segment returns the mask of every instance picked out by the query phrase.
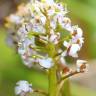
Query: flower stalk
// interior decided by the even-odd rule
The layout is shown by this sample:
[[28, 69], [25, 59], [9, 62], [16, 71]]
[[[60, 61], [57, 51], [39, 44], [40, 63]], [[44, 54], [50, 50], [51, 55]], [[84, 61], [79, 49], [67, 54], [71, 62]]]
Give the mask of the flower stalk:
[[49, 71], [49, 95], [47, 96], [56, 96], [57, 88], [57, 83], [56, 70], [56, 66], [53, 66]]
[[54, 66], [49, 69], [49, 73], [48, 77], [49, 81], [49, 87], [48, 92], [49, 90], [49, 95], [47, 96], [56, 96], [57, 88], [57, 76], [56, 75], [57, 67], [54, 56], [55, 56], [56, 52], [55, 47], [53, 43], [49, 43], [48, 47], [47, 45], [48, 51], [48, 53], [51, 58], [53, 58]]
[[[49, 85], [48, 92], [48, 96], [69, 96], [69, 95], [65, 93], [70, 91], [69, 84], [69, 82], [65, 83], [66, 79], [74, 75], [79, 73], [86, 72], [88, 66], [86, 61], [84, 60], [77, 60], [76, 66], [76, 70], [75, 71], [71, 71], [71, 69], [67, 64], [66, 56], [70, 56], [74, 58], [78, 58], [78, 53], [80, 50], [84, 42], [83, 33], [82, 29], [77, 26], [72, 24], [70, 18], [67, 17], [68, 9], [67, 11], [66, 5], [64, 8], [63, 3], [60, 3], [56, 2], [53, 0], [29, 0], [31, 1], [26, 4], [18, 6], [18, 11], [14, 14], [13, 14], [6, 18], [6, 19], [8, 23], [5, 24], [7, 28], [11, 30], [16, 35], [11, 38], [12, 39], [11, 44], [14, 40], [17, 42], [17, 46], [13, 45], [14, 46], [18, 49], [18, 53], [22, 59], [23, 63], [29, 68], [33, 66], [37, 67], [35, 68], [40, 68], [40, 70], [43, 68], [47, 70], [49, 74], [48, 73]], [[16, 93], [16, 95], [20, 95], [23, 91], [25, 93], [23, 94], [34, 92], [40, 93], [44, 93], [46, 95], [43, 91], [34, 90], [30, 84], [26, 81], [20, 81], [15, 89]], [[64, 92], [61, 91], [64, 86]]]

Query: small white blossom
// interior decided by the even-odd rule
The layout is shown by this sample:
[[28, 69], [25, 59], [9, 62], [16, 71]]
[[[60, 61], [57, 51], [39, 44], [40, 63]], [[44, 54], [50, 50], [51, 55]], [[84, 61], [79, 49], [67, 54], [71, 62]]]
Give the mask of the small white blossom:
[[76, 57], [78, 57], [77, 52], [80, 51], [80, 46], [77, 44], [72, 44], [71, 47], [70, 47], [68, 52], [69, 56]]
[[87, 61], [83, 60], [77, 60], [76, 64], [77, 66], [77, 72], [87, 72], [88, 70], [88, 66]]
[[36, 58], [32, 58], [29, 54], [25, 53], [27, 54], [23, 54], [21, 57], [23, 61], [24, 65], [25, 65], [29, 68], [31, 68], [34, 64], [38, 62], [38, 59]]
[[80, 47], [79, 44], [71, 44], [70, 42], [64, 41], [63, 45], [67, 48], [67, 54], [70, 56], [74, 57], [78, 57], [77, 52], [80, 51]]
[[52, 20], [51, 19], [50, 25], [52, 29], [56, 29], [57, 23], [56, 25], [56, 21]]
[[20, 81], [16, 83], [15, 92], [16, 95], [21, 95], [19, 94], [25, 93], [25, 94], [29, 92], [33, 92], [32, 85], [33, 84], [29, 84], [27, 81], [23, 80], [21, 81]]
[[63, 21], [64, 15], [61, 13], [60, 13], [56, 14], [56, 16], [54, 17], [54, 21], [55, 19], [57, 23], [58, 20], [58, 22], [61, 26]]
[[63, 45], [68, 48], [70, 45], [70, 43], [66, 41], [64, 41]]
[[18, 24], [22, 23], [22, 20], [20, 16], [16, 15], [12, 15], [14, 14], [10, 15], [9, 19], [10, 19], [12, 23]]
[[73, 31], [72, 35], [76, 37], [77, 38], [81, 38], [83, 36], [83, 32], [82, 29], [77, 26], [73, 26]]
[[76, 27], [75, 29], [74, 27], [74, 30], [72, 34], [72, 42], [75, 43], [79, 44], [80, 47], [82, 47], [83, 42], [84, 44], [83, 32], [81, 28]]
[[45, 33], [45, 31], [46, 31], [44, 27], [39, 24], [34, 24], [33, 26], [33, 30], [32, 28], [33, 32], [41, 33]]
[[54, 4], [54, 0], [45, 0], [45, 2], [49, 5], [53, 5]]
[[34, 47], [35, 46], [34, 39], [35, 38], [30, 38], [32, 39], [26, 39], [26, 40], [19, 43], [18, 53], [20, 54], [23, 61], [25, 65], [29, 67], [29, 68], [32, 67], [35, 62], [37, 62], [37, 59], [33, 58], [32, 59], [32, 55], [36, 55], [38, 53], [36, 51], [31, 48], [31, 46]]
[[27, 37], [27, 30], [25, 29], [25, 25], [23, 25], [18, 31], [17, 33], [19, 38], [23, 40]]
[[39, 64], [43, 67], [48, 69], [52, 67], [54, 64], [51, 58], [46, 58], [42, 59], [39, 59]]
[[63, 57], [67, 56], [67, 51], [63, 51], [61, 55]]
[[61, 25], [62, 27], [70, 32], [74, 30], [73, 29], [72, 27], [70, 18], [66, 17], [63, 17]]
[[66, 62], [64, 57], [62, 55], [60, 58], [60, 62], [62, 65], [66, 65]]
[[41, 14], [40, 19], [43, 25], [45, 25], [46, 21], [46, 17], [42, 15]]
[[30, 54], [31, 50], [30, 47], [31, 45], [35, 46], [34, 38], [28, 39], [28, 38], [23, 41], [18, 43], [18, 47], [19, 45], [18, 49], [18, 53], [22, 55], [23, 54], [27, 52], [28, 53], [29, 52]]
[[51, 31], [49, 41], [55, 44], [58, 44], [60, 37], [60, 33], [58, 32], [59, 33], [55, 33], [52, 29]]
[[63, 8], [62, 4], [58, 3], [60, 4], [57, 4], [56, 6], [60, 11], [64, 11], [64, 6]]
[[83, 36], [83, 32], [81, 28], [77, 28], [77, 37], [79, 38]]
[[51, 9], [52, 10], [48, 10], [48, 15], [51, 16], [55, 14], [55, 10]]

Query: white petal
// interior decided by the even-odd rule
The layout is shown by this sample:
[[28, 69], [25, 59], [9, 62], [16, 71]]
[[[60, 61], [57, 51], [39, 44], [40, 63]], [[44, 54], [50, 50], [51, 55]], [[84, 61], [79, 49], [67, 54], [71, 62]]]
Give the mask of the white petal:
[[52, 28], [53, 29], [57, 28], [56, 27], [56, 23], [53, 19], [50, 23], [50, 25]]
[[23, 92], [27, 93], [28, 92], [32, 92], [33, 91], [31, 87], [33, 86], [26, 81], [24, 80], [21, 81], [20, 81], [16, 83], [17, 85], [15, 88], [15, 94], [18, 95], [22, 93]]
[[39, 63], [42, 67], [47, 68], [51, 68], [53, 65], [52, 59], [50, 58], [46, 58], [48, 59], [39, 59]]
[[17, 15], [10, 15], [10, 19], [12, 23], [16, 23], [17, 24], [21, 23], [21, 17], [20, 17]]
[[21, 87], [16, 86], [15, 89], [15, 94], [18, 95], [22, 92], [20, 88]]
[[80, 46], [77, 44], [72, 44], [71, 49], [70, 47], [69, 55], [71, 56], [75, 56], [80, 49]]
[[47, 4], [51, 5], [54, 4], [54, 0], [45, 0]]
[[77, 35], [78, 37], [82, 37], [83, 33], [82, 29], [81, 28], [77, 28]]
[[65, 65], [66, 63], [64, 57], [60, 57], [60, 60], [61, 64]]
[[45, 16], [41, 16], [40, 18], [43, 25], [45, 25], [46, 21], [46, 17]]
[[62, 4], [57, 4], [57, 6], [56, 6], [60, 11], [64, 11], [64, 8]]
[[24, 48], [20, 47], [18, 49], [18, 53], [20, 54], [24, 54], [26, 51]]
[[62, 24], [63, 29], [64, 28], [70, 32], [74, 31], [73, 30], [73, 29], [70, 23], [68, 24], [64, 25], [66, 24]]
[[54, 15], [55, 11], [56, 10], [51, 10], [53, 9], [49, 10], [48, 11], [48, 15], [50, 16]]
[[70, 45], [70, 43], [66, 41], [64, 41], [63, 45], [68, 48]]
[[65, 51], [60, 55], [63, 57], [67, 56], [67, 51]]
[[83, 60], [77, 60], [77, 63], [76, 63], [79, 68], [82, 64], [87, 63], [87, 61]]

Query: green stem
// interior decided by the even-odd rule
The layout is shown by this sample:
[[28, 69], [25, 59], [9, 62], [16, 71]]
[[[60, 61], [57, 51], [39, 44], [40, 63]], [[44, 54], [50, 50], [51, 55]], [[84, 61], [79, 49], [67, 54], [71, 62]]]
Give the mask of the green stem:
[[63, 80], [62, 83], [61, 81], [58, 87], [57, 94], [57, 96], [59, 96], [61, 95], [59, 94], [63, 94], [60, 96], [67, 96], [71, 96], [70, 93], [70, 86], [68, 78], [67, 80]]
[[70, 82], [68, 78], [67, 80], [65, 80], [63, 87], [61, 91], [62, 92], [62, 96], [71, 96], [71, 95]]
[[56, 96], [57, 84], [57, 76], [56, 75], [57, 67], [55, 59], [55, 57], [54, 57], [56, 53], [55, 47], [53, 43], [49, 42], [47, 46], [48, 53], [49, 57], [51, 57], [53, 59], [54, 65], [53, 67], [49, 69], [49, 79], [48, 77], [49, 81], [49, 92], [48, 96]]
[[[56, 66], [57, 68], [56, 63], [54, 57], [56, 54], [56, 52], [54, 44], [50, 42], [49, 41], [47, 47], [46, 45], [49, 57], [51, 57], [53, 59], [54, 65], [53, 67], [49, 69], [49, 79], [48, 77], [49, 81], [49, 92], [48, 96], [56, 96], [57, 86], [57, 80], [56, 71], [57, 69]], [[48, 39], [50, 36], [50, 32], [51, 28], [50, 25], [50, 21], [51, 21], [45, 9], [45, 13], [43, 13], [46, 17], [47, 21], [45, 25], [46, 31], [47, 35], [48, 33]]]
[[56, 66], [55, 66], [50, 69], [49, 70], [49, 95], [47, 96], [56, 96], [57, 88], [57, 83], [56, 70]]

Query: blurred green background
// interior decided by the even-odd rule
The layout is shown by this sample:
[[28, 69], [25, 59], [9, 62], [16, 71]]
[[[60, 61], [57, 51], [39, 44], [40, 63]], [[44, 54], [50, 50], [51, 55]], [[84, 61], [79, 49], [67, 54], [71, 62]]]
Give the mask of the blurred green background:
[[[74, 24], [78, 24], [84, 31], [85, 42], [83, 47], [79, 54], [79, 57], [82, 59], [86, 59], [89, 61], [90, 65], [89, 73], [84, 75], [81, 75], [77, 77], [76, 76], [72, 79], [71, 80], [71, 88], [72, 96], [96, 96], [96, 71], [96, 48], [96, 0], [60, 0], [62, 1], [66, 3], [67, 3], [69, 12], [68, 16], [70, 17], [73, 23]], [[23, 0], [0, 0], [0, 96], [15, 96], [14, 93], [14, 87], [17, 81], [22, 80], [27, 80], [34, 85], [33, 86], [33, 87], [37, 87], [43, 89], [47, 91], [48, 85], [48, 83], [47, 76], [39, 70], [33, 69], [29, 69], [25, 67], [20, 58], [13, 48], [10, 48], [6, 42], [7, 32], [3, 25], [5, 24], [4, 18], [13, 12], [17, 11], [16, 10], [16, 8]], [[28, 0], [24, 0], [26, 1]]]

